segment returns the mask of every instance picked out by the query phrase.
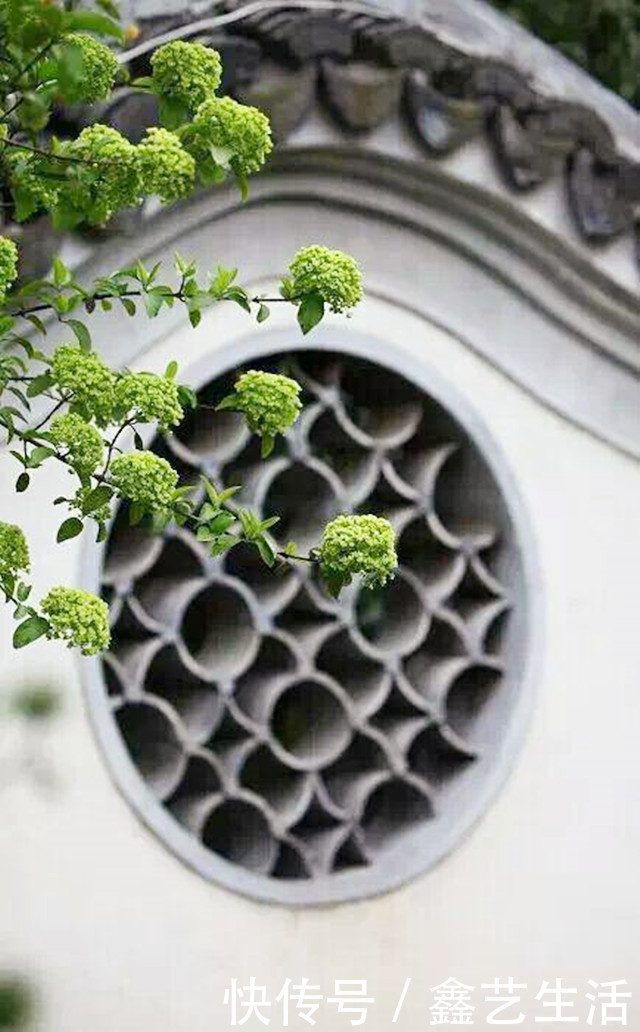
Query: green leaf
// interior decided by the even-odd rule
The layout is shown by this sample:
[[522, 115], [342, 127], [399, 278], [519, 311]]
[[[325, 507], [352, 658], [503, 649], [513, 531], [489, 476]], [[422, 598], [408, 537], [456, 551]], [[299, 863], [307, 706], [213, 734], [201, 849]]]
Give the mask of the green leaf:
[[74, 319], [65, 319], [65, 324], [71, 327], [83, 351], [89, 352], [91, 348], [91, 337], [88, 329], [85, 324], [78, 320]]
[[270, 310], [268, 306], [261, 302], [257, 314], [257, 322], [261, 323], [265, 321], [269, 318], [270, 314]]
[[49, 622], [44, 618], [33, 614], [17, 627], [13, 636], [13, 648], [19, 649], [31, 643], [47, 633], [49, 629]]
[[57, 533], [56, 540], [59, 544], [60, 543], [78, 536], [83, 531], [83, 524], [81, 520], [75, 517], [68, 517], [60, 526]]
[[237, 392], [224, 397], [216, 406], [216, 411], [227, 410], [234, 410], [237, 405], [238, 397]]
[[47, 390], [53, 385], [54, 381], [53, 377], [50, 371], [48, 371], [34, 378], [29, 384], [27, 388], [27, 396], [30, 398], [37, 396]]
[[337, 599], [342, 589], [349, 583], [351, 578], [347, 577], [326, 567], [322, 566], [320, 568], [322, 578], [329, 593], [332, 598]]
[[126, 311], [129, 316], [135, 316], [136, 312], [136, 306], [134, 302], [129, 298], [121, 298], [121, 302]]
[[230, 534], [222, 534], [212, 543], [210, 550], [210, 554], [214, 557], [222, 554], [238, 543], [238, 538]]
[[171, 130], [177, 129], [189, 119], [189, 110], [187, 106], [179, 100], [161, 95], [158, 102], [158, 114], [161, 125], [165, 128]]
[[197, 396], [193, 389], [185, 385], [179, 385], [178, 390], [178, 398], [181, 405], [185, 408], [195, 409], [198, 403]]
[[197, 529], [196, 534], [196, 540], [203, 542], [208, 542], [213, 540], [216, 536], [208, 527], [202, 526]]
[[144, 302], [147, 313], [150, 318], [154, 318], [158, 313], [164, 301], [163, 295], [152, 291], [144, 295]]
[[114, 493], [113, 489], [107, 485], [102, 484], [95, 488], [87, 494], [82, 507], [82, 511], [86, 515], [96, 511], [104, 505], [111, 501]]
[[301, 330], [305, 335], [311, 331], [322, 319], [324, 315], [324, 302], [321, 296], [317, 292], [313, 292], [304, 296], [299, 306], [297, 317]]
[[38, 446], [31, 451], [28, 458], [28, 464], [29, 468], [37, 468], [48, 458], [56, 454], [54, 449], [43, 446]]
[[217, 297], [221, 297], [236, 278], [238, 269], [226, 269], [222, 266], [218, 266], [216, 276], [212, 281], [210, 287], [211, 292]]
[[232, 286], [226, 290], [225, 295], [227, 299], [235, 302], [247, 312], [250, 313], [251, 309], [250, 302], [247, 293], [243, 288]]
[[260, 525], [263, 532], [267, 531], [280, 522], [280, 516], [274, 516], [266, 519], [262, 521]]
[[33, 313], [31, 313], [26, 316], [26, 318], [38, 331], [41, 335], [46, 336], [47, 332], [46, 328], [42, 320], [38, 316]]
[[215, 488], [206, 477], [201, 477], [204, 486], [211, 503], [217, 510], [219, 507], [219, 496], [217, 491]]
[[213, 535], [216, 536], [226, 532], [231, 525], [237, 520], [234, 514], [229, 512], [221, 512], [211, 520], [207, 527]]
[[261, 457], [264, 458], [268, 457], [273, 451], [275, 443], [275, 439], [273, 435], [263, 434], [261, 440]]
[[242, 486], [231, 486], [223, 490], [219, 495], [219, 502], [221, 505], [228, 501], [242, 490]]
[[178, 365], [177, 361], [173, 360], [167, 366], [165, 371], [164, 376], [169, 379], [174, 379], [178, 371]]
[[133, 502], [129, 511], [129, 521], [132, 526], [136, 525], [140, 523], [145, 513], [144, 507], [139, 502]]
[[30, 475], [26, 472], [22, 472], [18, 477], [16, 481], [15, 489], [17, 493], [22, 493], [28, 488], [30, 481]]
[[132, 80], [130, 85], [133, 87], [146, 90], [153, 90], [155, 86], [155, 79], [151, 76], [142, 76]]
[[271, 546], [264, 537], [260, 537], [255, 541], [255, 545], [263, 561], [267, 566], [272, 567], [275, 563], [276, 559], [275, 554]]
[[289, 557], [292, 557], [298, 554], [298, 548], [295, 542], [291, 541], [286, 544], [284, 551], [284, 554]]
[[53, 276], [54, 284], [58, 287], [66, 285], [71, 281], [72, 277], [71, 271], [59, 257], [55, 257], [53, 261]]
[[82, 9], [64, 13], [62, 23], [65, 31], [82, 31], [91, 32], [101, 36], [111, 37], [123, 43], [125, 39], [123, 29], [114, 19], [90, 10]]
[[193, 328], [196, 328], [199, 324], [201, 320], [201, 311], [196, 308], [190, 308], [188, 312], [188, 316], [190, 323]]
[[249, 182], [247, 176], [240, 174], [236, 174], [236, 180], [237, 184], [240, 191], [241, 198], [244, 202], [248, 199], [249, 193]]

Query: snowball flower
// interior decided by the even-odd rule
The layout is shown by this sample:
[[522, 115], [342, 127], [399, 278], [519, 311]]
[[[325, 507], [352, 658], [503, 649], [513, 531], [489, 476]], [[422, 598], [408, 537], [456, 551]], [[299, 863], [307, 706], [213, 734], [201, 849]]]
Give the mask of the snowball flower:
[[262, 436], [273, 437], [278, 433], [283, 434], [297, 419], [302, 407], [299, 398], [301, 387], [295, 380], [283, 375], [254, 370], [250, 370], [240, 375], [235, 385], [235, 394], [231, 396], [233, 403], [228, 406], [244, 413], [249, 429]]
[[101, 423], [108, 423], [112, 415], [115, 401], [114, 389], [117, 377], [101, 360], [94, 352], [84, 352], [78, 344], [60, 345], [54, 352], [51, 365], [52, 374], [58, 387], [73, 392], [73, 402], [80, 404]]
[[135, 451], [118, 456], [111, 464], [111, 474], [113, 483], [122, 497], [138, 503], [147, 511], [151, 512], [165, 510], [171, 506], [178, 479], [178, 475], [168, 461], [148, 451]]
[[63, 43], [72, 48], [79, 58], [81, 71], [71, 89], [65, 89], [65, 98], [72, 102], [84, 101], [90, 104], [107, 98], [111, 92], [118, 69], [118, 63], [114, 54], [107, 46], [89, 35], [82, 33], [71, 33], [64, 38]]
[[196, 135], [192, 146], [195, 159], [210, 157], [208, 148], [212, 146], [230, 152], [230, 161], [235, 172], [241, 176], [260, 170], [273, 147], [270, 122], [267, 116], [257, 108], [239, 103], [229, 97], [219, 98], [215, 97], [204, 102], [197, 110], [192, 123]]
[[163, 429], [179, 424], [183, 418], [184, 412], [179, 400], [179, 387], [171, 378], [146, 372], [126, 374], [119, 379], [116, 386], [116, 405], [124, 414], [133, 412], [137, 420], [143, 422], [157, 421]]
[[14, 242], [10, 239], [0, 235], [0, 302], [4, 301], [7, 292], [17, 277], [18, 259], [18, 251]]
[[92, 655], [106, 650], [110, 644], [109, 613], [107, 604], [95, 595], [81, 590], [65, 587], [52, 588], [42, 602], [42, 610], [49, 622], [48, 637], [67, 641], [69, 645], [79, 647], [83, 655]]
[[142, 187], [146, 194], [157, 194], [165, 204], [188, 195], [193, 188], [196, 170], [195, 160], [183, 147], [177, 136], [166, 129], [153, 127], [146, 130], [146, 136], [139, 145], [137, 150]]
[[7, 574], [15, 574], [20, 571], [28, 572], [30, 564], [30, 559], [28, 547], [23, 531], [16, 525], [0, 522], [0, 578]]
[[54, 208], [58, 203], [61, 189], [60, 182], [54, 179], [47, 179], [38, 172], [38, 162], [33, 161], [33, 155], [27, 152], [16, 150], [10, 153], [3, 153], [3, 160], [7, 176], [14, 192], [19, 194], [20, 200], [16, 208], [16, 217], [18, 221], [22, 221], [34, 212], [42, 208], [49, 210]]
[[89, 180], [75, 181], [65, 188], [65, 198], [91, 225], [102, 225], [119, 209], [139, 205], [142, 195], [137, 148], [132, 144], [116, 129], [96, 122], [82, 131], [77, 138], [70, 143], [63, 152], [67, 156], [89, 163], [88, 167], [96, 173]]
[[173, 41], [158, 48], [152, 55], [151, 62], [155, 86], [160, 94], [179, 101], [192, 110], [214, 95], [221, 82], [222, 72], [222, 65], [219, 53], [215, 50], [202, 44], [182, 41]]
[[78, 414], [73, 412], [69, 412], [54, 419], [51, 425], [50, 432], [51, 441], [54, 445], [68, 447], [69, 459], [80, 475], [86, 475], [92, 473], [100, 464], [103, 458], [104, 446], [102, 438], [97, 428], [89, 423]]
[[322, 566], [329, 575], [348, 584], [354, 574], [361, 574], [366, 587], [372, 588], [383, 585], [393, 577], [397, 564], [394, 529], [387, 519], [371, 515], [341, 515], [332, 520], [325, 528], [317, 556]]
[[312, 245], [299, 250], [289, 266], [292, 277], [292, 295], [297, 298], [314, 292], [320, 295], [331, 311], [338, 313], [354, 307], [363, 297], [362, 277], [358, 264], [354, 258], [338, 250], [333, 250], [320, 245]]

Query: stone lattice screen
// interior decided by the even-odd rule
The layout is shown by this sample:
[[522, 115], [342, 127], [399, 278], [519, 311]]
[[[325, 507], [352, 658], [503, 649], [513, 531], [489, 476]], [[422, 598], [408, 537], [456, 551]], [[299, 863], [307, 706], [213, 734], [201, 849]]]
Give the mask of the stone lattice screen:
[[[314, 569], [303, 563], [274, 574], [246, 545], [214, 560], [187, 530], [173, 529], [161, 540], [129, 526], [124, 508], [117, 515], [105, 552], [103, 591], [112, 604], [114, 644], [104, 663], [104, 687], [97, 704], [110, 710], [129, 757], [146, 786], [147, 806], [163, 809], [184, 831], [171, 846], [201, 872], [257, 895], [301, 902], [355, 896], [384, 889], [434, 862], [475, 818], [488, 781], [495, 775], [519, 695], [516, 660], [522, 635], [522, 575], [518, 547], [505, 501], [485, 458], [460, 424], [435, 400], [405, 378], [368, 360], [325, 351], [307, 351], [246, 364], [293, 373], [304, 384], [304, 411], [293, 432], [266, 462], [259, 459], [259, 444], [237, 414], [203, 408], [188, 418], [175, 437], [154, 443], [195, 485], [202, 470], [223, 485], [244, 484], [240, 500], [265, 515], [282, 514], [275, 533], [281, 545], [293, 539], [301, 552], [318, 543], [324, 523], [338, 512], [369, 511], [388, 516], [397, 529], [400, 569], [391, 587], [374, 593], [351, 586], [336, 603], [325, 593]], [[212, 406], [230, 390], [237, 368], [216, 378], [200, 391], [200, 401]]]

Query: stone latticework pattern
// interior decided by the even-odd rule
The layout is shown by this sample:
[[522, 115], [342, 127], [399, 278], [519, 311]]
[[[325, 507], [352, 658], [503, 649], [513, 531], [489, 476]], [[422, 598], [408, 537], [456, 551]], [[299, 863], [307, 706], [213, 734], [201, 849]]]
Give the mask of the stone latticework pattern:
[[[368, 361], [326, 352], [303, 352], [299, 359], [275, 357], [259, 365], [295, 374], [304, 385], [304, 410], [292, 433], [267, 462], [259, 459], [259, 444], [236, 413], [198, 410], [171, 439], [156, 444], [195, 485], [202, 471], [224, 485], [245, 484], [241, 500], [266, 515], [280, 512], [279, 543], [293, 539], [301, 552], [317, 545], [324, 523], [339, 512], [372, 511], [391, 519], [398, 535], [399, 573], [391, 586], [376, 594], [351, 586], [336, 603], [325, 593], [313, 567], [302, 563], [275, 574], [245, 545], [215, 560], [189, 531], [172, 528], [162, 540], [131, 527], [120, 509], [108, 543], [103, 574], [105, 596], [112, 600], [113, 651], [103, 660], [108, 701], [131, 758], [151, 794], [206, 848], [267, 879], [310, 881], [376, 865], [391, 854], [401, 858], [427, 835], [437, 838], [441, 821], [496, 757], [514, 696], [509, 641], [518, 610], [519, 569], [508, 515], [497, 485], [473, 442], [442, 407], [403, 378]], [[200, 392], [200, 401], [210, 405], [227, 393], [236, 371], [212, 382]]]

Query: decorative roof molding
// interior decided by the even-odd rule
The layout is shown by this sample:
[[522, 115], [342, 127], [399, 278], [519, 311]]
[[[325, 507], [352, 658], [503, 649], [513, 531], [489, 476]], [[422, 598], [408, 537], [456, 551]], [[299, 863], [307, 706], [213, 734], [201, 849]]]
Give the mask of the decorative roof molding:
[[[413, 4], [423, 22], [413, 22], [372, 4], [311, 0], [286, 3], [279, 0], [226, 0], [224, 18], [194, 18], [188, 11], [141, 20], [142, 35], [129, 57], [137, 71], [145, 66], [145, 53], [158, 43], [157, 36], [168, 32], [209, 42], [222, 52], [226, 73], [224, 87], [241, 98], [258, 101], [270, 112], [278, 141], [282, 144], [305, 119], [316, 95], [346, 132], [363, 133], [374, 131], [397, 113], [407, 123], [429, 158], [449, 157], [472, 140], [486, 139], [504, 184], [515, 194], [529, 194], [553, 179], [564, 182], [568, 212], [583, 241], [590, 245], [607, 243], [624, 234], [636, 234], [635, 206], [640, 200], [640, 163], [619, 147], [614, 130], [594, 107], [536, 91], [530, 77], [509, 61], [462, 49], [461, 18], [487, 18], [481, 4], [464, 10], [461, 0], [440, 20], [438, 3]], [[515, 26], [522, 41], [539, 43]], [[593, 83], [596, 94], [611, 100], [609, 93]], [[559, 57], [574, 73], [590, 82], [589, 78]], [[640, 119], [621, 103], [640, 128]], [[455, 14], [453, 29], [448, 15]]]

